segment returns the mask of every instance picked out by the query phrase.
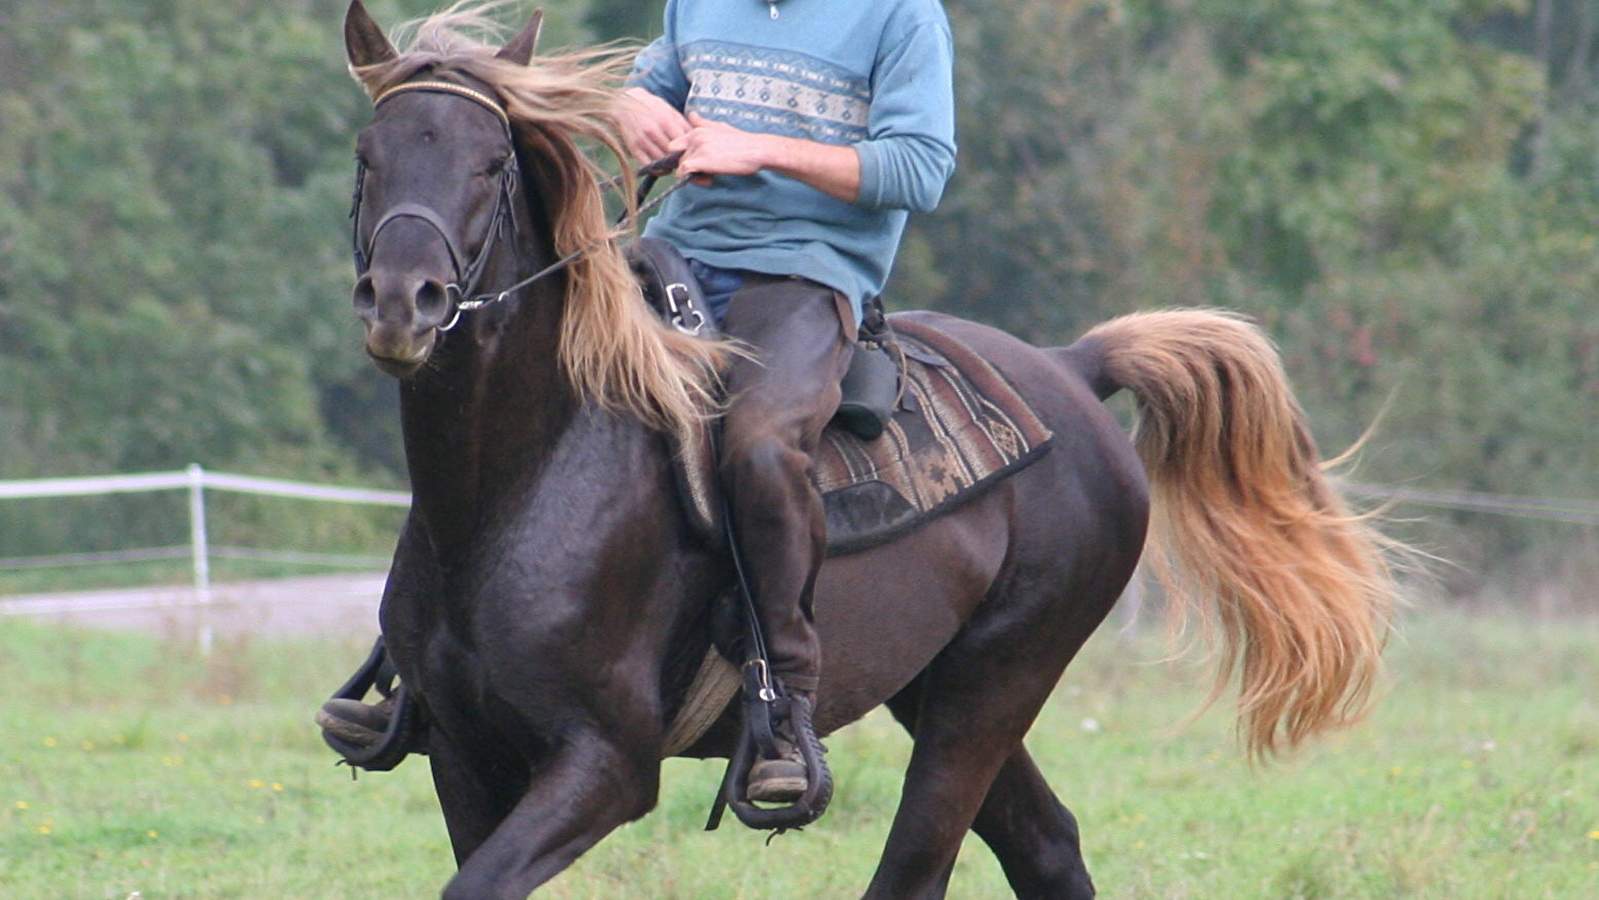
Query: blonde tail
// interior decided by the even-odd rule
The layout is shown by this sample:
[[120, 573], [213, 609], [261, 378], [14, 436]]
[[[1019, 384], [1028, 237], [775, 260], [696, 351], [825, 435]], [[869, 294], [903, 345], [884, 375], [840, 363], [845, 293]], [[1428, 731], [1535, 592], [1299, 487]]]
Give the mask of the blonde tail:
[[1247, 750], [1257, 759], [1293, 747], [1319, 732], [1351, 725], [1369, 710], [1397, 591], [1383, 549], [1394, 544], [1376, 532], [1367, 518], [1351, 512], [1329, 484], [1302, 412], [1292, 394], [1273, 345], [1260, 331], [1237, 315], [1211, 310], [1168, 310], [1124, 317], [1102, 324], [1085, 335], [1079, 346], [1097, 344], [1104, 378], [1134, 393], [1141, 409], [1134, 443], [1150, 477], [1153, 503], [1148, 555], [1179, 619], [1197, 616], [1206, 634], [1222, 643], [1210, 702], [1216, 699], [1239, 672], [1238, 727]]

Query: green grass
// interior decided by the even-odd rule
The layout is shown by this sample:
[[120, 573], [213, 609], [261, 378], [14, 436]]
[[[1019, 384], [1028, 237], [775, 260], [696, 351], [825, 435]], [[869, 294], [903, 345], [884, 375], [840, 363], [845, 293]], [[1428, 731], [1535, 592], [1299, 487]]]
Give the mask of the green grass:
[[[1107, 632], [1096, 637], [1053, 698], [1029, 744], [1081, 824], [1086, 855], [1103, 897], [1259, 900], [1588, 900], [1599, 892], [1599, 618], [1528, 624], [1510, 617], [1428, 613], [1412, 616], [1391, 653], [1392, 691], [1369, 723], [1273, 767], [1253, 770], [1240, 758], [1221, 709], [1178, 732], [1173, 728], [1200, 697], [1191, 668], [1156, 663], [1159, 642]], [[84, 900], [224, 900], [228, 898], [386, 898], [434, 896], [454, 868], [423, 762], [353, 781], [317, 740], [308, 713], [363, 654], [363, 634], [342, 642], [240, 643], [199, 659], [188, 641], [71, 631], [0, 621], [0, 882], [7, 897]], [[731, 822], [712, 835], [699, 831], [721, 771], [716, 763], [668, 762], [660, 810], [609, 838], [539, 895], [560, 898], [856, 897], [869, 879], [896, 801], [908, 742], [885, 717], [875, 716], [830, 740], [839, 793], [828, 816], [811, 829], [772, 842]], [[956, 867], [952, 898], [1010, 897], [987, 849], [973, 839]]]

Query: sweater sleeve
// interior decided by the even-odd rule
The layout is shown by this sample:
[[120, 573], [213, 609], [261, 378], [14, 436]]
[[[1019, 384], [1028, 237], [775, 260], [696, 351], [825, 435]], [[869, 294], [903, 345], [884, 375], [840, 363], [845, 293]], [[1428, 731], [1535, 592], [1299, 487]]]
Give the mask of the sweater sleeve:
[[676, 44], [675, 13], [676, 0], [667, 3], [664, 18], [664, 33], [638, 53], [634, 62], [633, 69], [626, 82], [628, 87], [642, 87], [680, 110], [684, 109], [689, 88], [687, 77], [681, 66]]
[[874, 71], [868, 139], [854, 145], [861, 162], [861, 183], [857, 204], [867, 208], [892, 208], [926, 211], [935, 207], [954, 168], [955, 158], [952, 38], [945, 27], [924, 23], [890, 48]]

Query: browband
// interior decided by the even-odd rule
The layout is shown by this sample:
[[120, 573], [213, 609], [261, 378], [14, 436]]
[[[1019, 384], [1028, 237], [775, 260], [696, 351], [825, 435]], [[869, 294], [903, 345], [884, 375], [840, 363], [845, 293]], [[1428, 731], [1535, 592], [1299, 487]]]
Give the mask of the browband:
[[511, 124], [509, 116], [503, 106], [484, 93], [462, 85], [441, 81], [417, 81], [402, 83], [386, 90], [373, 99], [374, 109], [398, 93], [413, 91], [423, 91], [452, 93], [472, 100], [491, 111], [509, 128]]

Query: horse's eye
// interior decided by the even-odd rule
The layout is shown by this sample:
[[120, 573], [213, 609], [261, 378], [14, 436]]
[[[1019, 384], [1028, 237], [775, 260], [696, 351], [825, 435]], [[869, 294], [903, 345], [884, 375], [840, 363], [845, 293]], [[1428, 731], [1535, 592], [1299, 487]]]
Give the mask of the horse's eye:
[[506, 156], [497, 158], [489, 163], [485, 170], [485, 177], [496, 177], [503, 173], [511, 162], [511, 156]]

